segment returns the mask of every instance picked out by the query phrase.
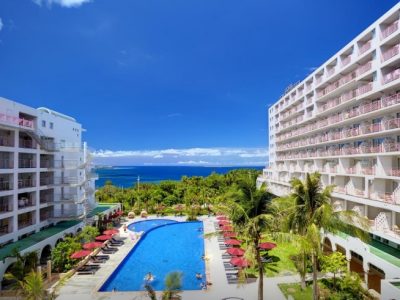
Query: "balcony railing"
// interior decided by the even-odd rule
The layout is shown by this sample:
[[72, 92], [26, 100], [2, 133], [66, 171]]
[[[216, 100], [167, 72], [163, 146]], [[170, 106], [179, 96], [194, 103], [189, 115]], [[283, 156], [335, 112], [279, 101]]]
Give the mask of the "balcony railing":
[[380, 201], [392, 204], [396, 204], [396, 195], [392, 192], [379, 192], [371, 191], [369, 196], [370, 196], [371, 199]]
[[28, 178], [24, 178], [22, 179], [18, 179], [18, 187], [19, 189], [23, 188], [27, 188], [34, 187], [35, 185], [35, 180], [33, 179]]
[[359, 55], [362, 55], [363, 54], [371, 48], [371, 42], [370, 40], [366, 42], [359, 48]]
[[18, 200], [18, 207], [19, 209], [24, 208], [30, 207], [35, 205], [34, 201], [32, 200], [34, 199], [22, 198]]
[[400, 78], [400, 68], [398, 68], [393, 71], [383, 76], [382, 84], [386, 84], [395, 80], [399, 78]]
[[54, 183], [54, 177], [41, 177], [40, 180], [40, 186], [51, 185], [55, 184]]
[[49, 202], [54, 202], [54, 198], [53, 195], [49, 194], [47, 195], [40, 195], [40, 204], [51, 203]]
[[19, 159], [19, 168], [35, 168], [36, 166], [36, 164], [34, 160], [32, 159]]
[[0, 159], [0, 169], [12, 169], [14, 167], [13, 164], [13, 160], [9, 159]]
[[25, 148], [36, 149], [37, 145], [35, 141], [27, 139], [19, 139], [19, 147], [21, 148]]
[[388, 49], [382, 53], [382, 62], [386, 61], [395, 56], [399, 53], [399, 44], [396, 45]]
[[347, 66], [351, 61], [351, 57], [350, 55], [348, 56], [343, 59], [342, 60], [342, 67]]
[[11, 204], [5, 203], [0, 203], [0, 213], [4, 213], [11, 212], [13, 210], [13, 206]]
[[0, 191], [3, 191], [12, 190], [13, 188], [12, 182], [8, 181], [0, 181]]
[[389, 36], [393, 33], [398, 29], [398, 23], [397, 21], [393, 23], [386, 27], [382, 32], [382, 39], [384, 39]]
[[33, 220], [31, 219], [32, 220], [27, 220], [18, 222], [18, 229], [22, 229], [27, 227], [33, 225]]
[[22, 118], [14, 116], [12, 116], [2, 113], [0, 113], [0, 122], [11, 125], [15, 126], [28, 128], [33, 129], [34, 129], [34, 122], [31, 120], [29, 120]]
[[14, 139], [9, 136], [0, 136], [0, 146], [11, 147], [15, 146], [14, 145]]
[[4, 222], [1, 226], [0, 224], [0, 236], [1, 236], [11, 233], [11, 232], [10, 228], [8, 224], [4, 224]]

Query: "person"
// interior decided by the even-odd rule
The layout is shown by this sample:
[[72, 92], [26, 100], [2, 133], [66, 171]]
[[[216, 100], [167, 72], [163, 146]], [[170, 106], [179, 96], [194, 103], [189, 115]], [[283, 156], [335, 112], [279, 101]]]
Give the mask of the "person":
[[145, 280], [148, 281], [153, 281], [154, 279], [154, 277], [151, 272], [148, 272], [145, 277]]
[[203, 288], [203, 290], [207, 289], [207, 284], [205, 282], [201, 282], [200, 286], [202, 290]]
[[202, 279], [202, 274], [200, 273], [196, 273], [196, 278], [198, 279]]
[[123, 228], [123, 229], [126, 234], [127, 230], [127, 225], [125, 224], [124, 223]]

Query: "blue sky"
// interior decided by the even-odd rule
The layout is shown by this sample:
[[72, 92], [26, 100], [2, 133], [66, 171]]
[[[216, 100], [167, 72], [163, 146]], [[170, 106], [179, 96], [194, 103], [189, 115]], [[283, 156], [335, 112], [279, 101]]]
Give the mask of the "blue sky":
[[96, 152], [97, 161], [106, 164], [138, 165], [145, 164], [214, 165], [265, 164], [267, 149], [267, 107], [277, 100], [287, 85], [302, 79], [314, 68], [321, 64], [394, 5], [398, 1], [364, 0], [299, 1], [291, 0], [267, 1], [237, 0], [32, 0], [0, 0], [0, 96], [36, 107], [45, 106], [73, 116], [88, 130], [84, 137]]

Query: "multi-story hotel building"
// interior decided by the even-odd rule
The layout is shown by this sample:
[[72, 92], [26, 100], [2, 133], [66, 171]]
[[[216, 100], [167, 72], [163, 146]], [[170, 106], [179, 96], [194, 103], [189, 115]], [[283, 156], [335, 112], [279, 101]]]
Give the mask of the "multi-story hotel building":
[[[86, 143], [82, 143], [82, 126], [73, 118], [46, 108], [35, 109], [0, 97], [0, 260], [0, 280], [6, 268], [13, 262], [10, 251], [15, 247], [21, 251], [38, 251], [39, 256], [49, 254], [49, 250], [54, 247], [55, 243], [67, 233], [75, 233], [93, 215], [93, 211], [97, 206], [94, 195], [94, 184], [96, 177], [91, 171], [90, 154], [87, 149]], [[42, 251], [47, 246], [46, 254]]]
[[400, 3], [390, 10], [302, 81], [288, 88], [280, 99], [269, 107], [269, 165], [258, 179], [258, 184], [266, 183], [270, 192], [278, 196], [290, 193], [290, 179], [294, 177], [304, 178], [306, 173], [318, 171], [321, 175], [323, 186], [335, 185], [332, 199], [334, 207], [339, 210], [352, 210], [369, 219], [371, 239], [370, 243], [364, 243], [353, 237], [344, 235], [338, 236], [326, 235], [325, 244], [330, 249], [342, 251], [349, 261], [349, 267], [363, 275], [370, 288], [381, 291], [381, 279], [388, 279], [400, 277], [400, 28]]

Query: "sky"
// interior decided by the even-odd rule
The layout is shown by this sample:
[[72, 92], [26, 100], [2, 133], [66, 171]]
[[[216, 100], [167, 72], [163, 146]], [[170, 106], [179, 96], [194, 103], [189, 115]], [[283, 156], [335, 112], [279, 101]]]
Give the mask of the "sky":
[[87, 129], [84, 138], [93, 150], [97, 163], [116, 165], [265, 165], [267, 158], [267, 108], [277, 100], [288, 85], [303, 79], [315, 68], [322, 64], [399, 1], [387, 0], [281, 0], [277, 1], [257, 0], [43, 0], [0, 0], [0, 96], [34, 107], [45, 106], [74, 117]]

